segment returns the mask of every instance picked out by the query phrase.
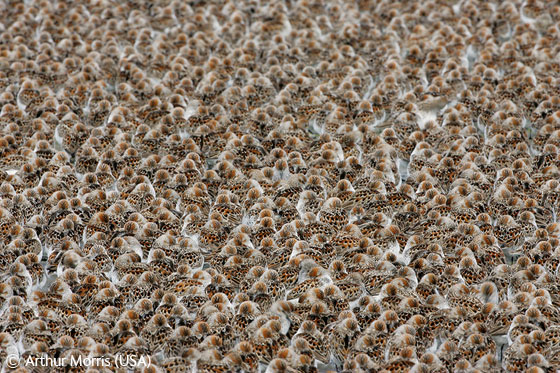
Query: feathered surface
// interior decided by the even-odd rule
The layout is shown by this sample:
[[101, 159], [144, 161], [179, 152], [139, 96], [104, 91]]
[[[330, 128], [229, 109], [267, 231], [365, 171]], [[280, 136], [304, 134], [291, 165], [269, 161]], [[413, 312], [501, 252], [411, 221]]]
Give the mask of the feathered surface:
[[138, 368], [144, 372], [295, 372], [340, 371], [363, 372], [560, 371], [560, 226], [557, 220], [560, 206], [560, 5], [551, 1], [298, 1], [75, 1], [2, 1], [0, 13], [0, 371], [15, 369], [8, 357], [22, 364], [29, 357], [147, 356], [152, 365]]

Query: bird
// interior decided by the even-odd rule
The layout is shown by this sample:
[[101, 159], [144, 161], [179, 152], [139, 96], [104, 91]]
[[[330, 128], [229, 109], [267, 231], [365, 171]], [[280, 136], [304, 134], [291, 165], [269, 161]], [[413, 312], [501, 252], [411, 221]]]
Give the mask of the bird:
[[156, 313], [148, 322], [141, 332], [140, 335], [141, 338], [150, 343], [150, 349], [155, 353], [162, 351], [165, 343], [172, 333], [173, 329], [168, 325], [167, 318], [162, 314]]
[[317, 330], [315, 322], [309, 321], [304, 321], [301, 325], [299, 330], [292, 338], [292, 343], [294, 343], [296, 350], [308, 351], [314, 359], [326, 364], [328, 363], [328, 352], [327, 347], [321, 343], [321, 338], [324, 338], [323, 333]]
[[356, 341], [361, 334], [358, 321], [354, 317], [350, 316], [350, 317], [340, 320], [336, 324], [326, 328], [330, 331], [329, 341], [331, 353], [335, 360], [337, 360], [339, 365], [342, 365], [345, 359], [350, 353], [354, 347]]
[[331, 226], [335, 229], [341, 229], [348, 223], [349, 219], [347, 214], [342, 206], [342, 202], [339, 198], [335, 197], [331, 197], [325, 201], [318, 215], [319, 221], [323, 223]]

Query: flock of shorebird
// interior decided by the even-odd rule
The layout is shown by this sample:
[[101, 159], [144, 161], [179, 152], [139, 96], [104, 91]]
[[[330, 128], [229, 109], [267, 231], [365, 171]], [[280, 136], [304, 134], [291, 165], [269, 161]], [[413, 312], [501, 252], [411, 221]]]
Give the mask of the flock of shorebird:
[[139, 372], [482, 372], [557, 372], [560, 368], [560, 223], [560, 4], [556, 1], [437, 0], [421, 1], [363, 0], [210, 1], [5, 0], [0, 5], [0, 372], [92, 372], [127, 371], [117, 366], [29, 366], [28, 359], [110, 358], [116, 356], [149, 356], [150, 365], [134, 368]]

